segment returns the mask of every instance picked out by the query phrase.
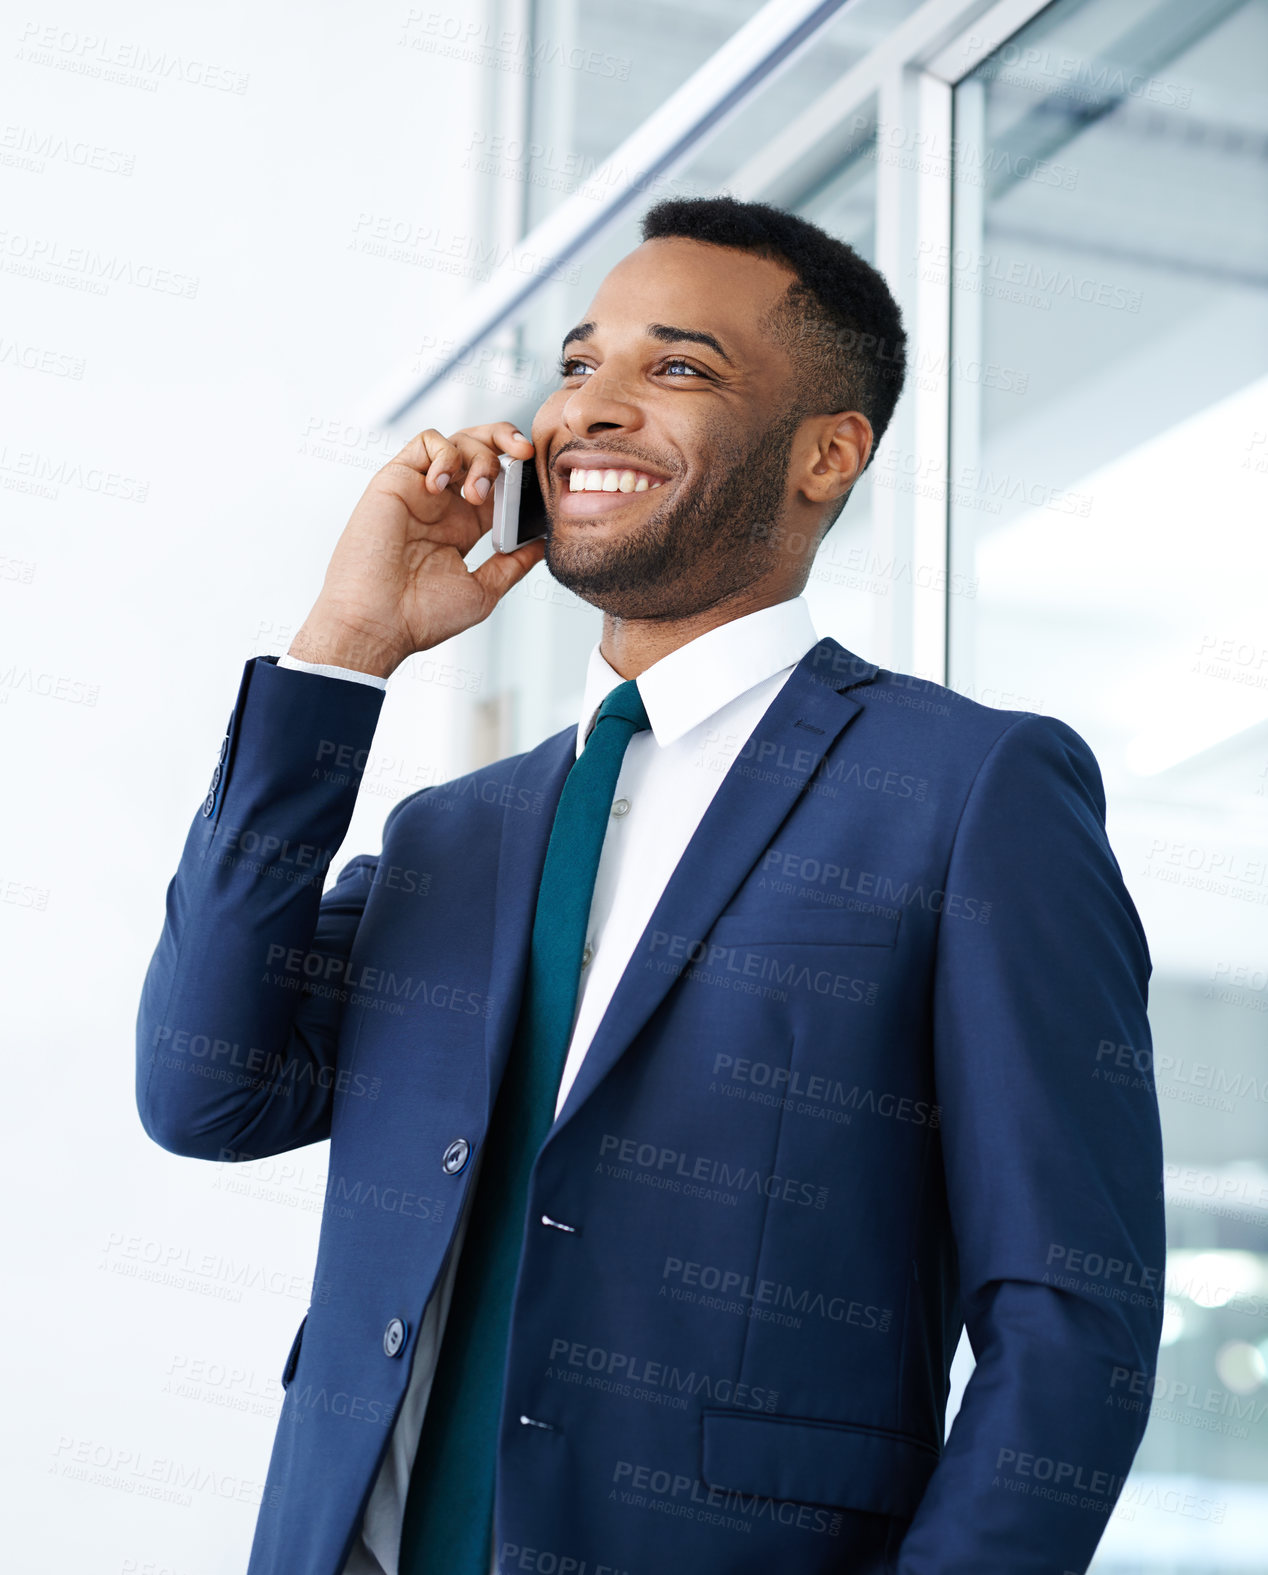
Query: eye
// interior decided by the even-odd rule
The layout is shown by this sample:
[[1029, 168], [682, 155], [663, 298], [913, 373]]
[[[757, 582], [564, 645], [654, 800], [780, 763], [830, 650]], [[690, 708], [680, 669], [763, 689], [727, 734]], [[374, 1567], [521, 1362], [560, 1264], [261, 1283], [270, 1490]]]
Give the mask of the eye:
[[686, 374], [692, 377], [702, 377], [706, 376], [701, 370], [690, 363], [679, 358], [674, 358], [662, 364], [662, 370], [668, 374], [675, 376]]
[[578, 359], [564, 356], [559, 363], [558, 373], [561, 378], [565, 378], [580, 375], [578, 368], [587, 371], [592, 370], [587, 363]]

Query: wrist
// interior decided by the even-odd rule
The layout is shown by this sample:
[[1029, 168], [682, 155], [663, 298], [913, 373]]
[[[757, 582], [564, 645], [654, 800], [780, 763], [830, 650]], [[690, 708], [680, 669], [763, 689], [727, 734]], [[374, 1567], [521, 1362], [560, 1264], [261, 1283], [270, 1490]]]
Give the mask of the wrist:
[[392, 650], [380, 640], [336, 622], [310, 618], [300, 629], [288, 647], [287, 654], [305, 662], [342, 667], [387, 679], [408, 653]]

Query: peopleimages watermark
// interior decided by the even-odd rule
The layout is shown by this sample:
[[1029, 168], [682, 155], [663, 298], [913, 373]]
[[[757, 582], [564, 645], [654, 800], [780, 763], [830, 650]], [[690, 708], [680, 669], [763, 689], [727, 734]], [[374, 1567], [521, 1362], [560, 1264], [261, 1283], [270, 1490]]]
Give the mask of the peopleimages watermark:
[[1006, 257], [998, 253], [926, 240], [917, 245], [918, 262], [910, 269], [928, 282], [944, 284], [950, 274], [954, 288], [1006, 299], [1050, 311], [1054, 300], [1066, 298], [1080, 303], [1139, 313], [1143, 299], [1142, 291], [1076, 272], [1059, 264], [1045, 264], [1030, 257]]
[[879, 995], [879, 982], [821, 967], [814, 967], [796, 957], [784, 957], [755, 945], [726, 945], [654, 929], [646, 966], [680, 974], [695, 982], [753, 993], [768, 993], [772, 999], [788, 1000], [788, 990], [797, 990], [859, 1004], [874, 1005]]
[[97, 1269], [226, 1301], [241, 1302], [245, 1290], [304, 1302], [308, 1299], [307, 1276], [244, 1259], [228, 1258], [216, 1252], [198, 1253], [184, 1243], [173, 1243], [119, 1231], [110, 1231]]
[[714, 1056], [712, 1075], [723, 1094], [775, 1105], [802, 1114], [831, 1119], [840, 1124], [850, 1124], [855, 1114], [864, 1113], [938, 1129], [942, 1111], [938, 1104], [885, 1090], [879, 1092], [834, 1077], [720, 1052]]
[[989, 923], [993, 904], [977, 897], [879, 872], [871, 872], [772, 847], [764, 854], [761, 867], [764, 874], [792, 881], [799, 880], [826, 893], [848, 892], [899, 909], [915, 907], [952, 918], [961, 918], [981, 924]]
[[397, 45], [517, 75], [538, 78], [544, 66], [554, 66], [611, 80], [628, 81], [631, 59], [540, 34], [539, 29], [525, 31], [474, 16], [411, 7], [401, 25], [403, 30]]
[[1268, 689], [1268, 645], [1238, 638], [1207, 633], [1203, 635], [1196, 652], [1196, 659], [1191, 670], [1205, 676], [1223, 679], [1245, 686]]
[[497, 1551], [496, 1575], [631, 1575], [630, 1571], [606, 1562], [592, 1562], [580, 1554], [522, 1545], [509, 1541], [501, 1544]]
[[[1268, 969], [1225, 960], [1216, 964], [1210, 981], [1204, 993], [1204, 998], [1217, 1000], [1224, 1004], [1243, 1006], [1262, 1012], [1268, 1012]], [[1265, 1080], [1265, 1098], [1268, 1098], [1268, 1076]], [[1268, 779], [1268, 767], [1264, 773]]]
[[[582, 185], [597, 181], [609, 187], [626, 187], [655, 196], [693, 197], [711, 194], [713, 188], [681, 176], [648, 173], [639, 166], [621, 164], [608, 156], [589, 154], [575, 149], [504, 134], [479, 131], [472, 133], [461, 168], [547, 189], [572, 192]], [[552, 360], [550, 370], [554, 374], [557, 366]]]
[[1243, 1424], [1257, 1425], [1268, 1412], [1268, 1402], [1255, 1400], [1254, 1395], [1238, 1396], [1221, 1387], [1201, 1389], [1194, 1384], [1123, 1366], [1116, 1366], [1112, 1369], [1109, 1391], [1116, 1408], [1137, 1413], [1148, 1413], [1151, 1420], [1157, 1419], [1240, 1438], [1249, 1437], [1249, 1427]]
[[250, 76], [230, 68], [164, 50], [152, 51], [149, 45], [112, 39], [108, 35], [29, 20], [22, 25], [16, 57], [26, 63], [50, 65], [96, 79], [156, 91], [162, 80], [178, 80], [190, 85], [241, 95], [246, 91]]
[[43, 132], [31, 127], [10, 122], [0, 130], [0, 162], [9, 167], [24, 168], [33, 173], [43, 173], [49, 159], [102, 173], [131, 176], [135, 162], [135, 155], [70, 137], [60, 132]]
[[122, 1447], [102, 1441], [61, 1434], [49, 1469], [64, 1476], [134, 1495], [190, 1507], [193, 1491], [254, 1506], [260, 1505], [263, 1484], [236, 1474], [163, 1456], [150, 1456], [140, 1449]]
[[1129, 1484], [1127, 1478], [1114, 1472], [1055, 1457], [1004, 1447], [998, 1451], [993, 1486], [1075, 1508], [1109, 1515], [1117, 1499], [1120, 1503], [1119, 1518], [1131, 1520], [1137, 1508], [1149, 1507], [1217, 1524], [1224, 1520], [1227, 1504], [1186, 1490], [1146, 1482]]
[[673, 1364], [564, 1338], [554, 1338], [551, 1342], [546, 1376], [555, 1380], [598, 1389], [627, 1398], [646, 1400], [678, 1410], [686, 1410], [689, 1397], [742, 1410], [774, 1412], [778, 1405], [778, 1391], [689, 1369], [683, 1370]]
[[1164, 882], [1256, 904], [1268, 903], [1268, 860], [1261, 857], [1247, 857], [1242, 850], [1219, 849], [1181, 839], [1153, 838], [1149, 847], [1144, 874]]
[[664, 1261], [659, 1295], [717, 1310], [739, 1312], [753, 1319], [801, 1327], [803, 1315], [813, 1315], [826, 1320], [885, 1333], [893, 1326], [893, 1310], [839, 1295], [825, 1296], [821, 1290], [794, 1286], [739, 1270], [669, 1256]]
[[734, 1489], [712, 1486], [679, 1471], [658, 1468], [648, 1464], [619, 1459], [614, 1464], [612, 1477], [618, 1502], [626, 1507], [641, 1508], [748, 1534], [756, 1521], [768, 1520], [784, 1526], [831, 1536], [839, 1535], [843, 1517], [839, 1511]]
[[1137, 1305], [1161, 1305], [1166, 1270], [1148, 1266], [1130, 1259], [1052, 1242], [1048, 1250], [1043, 1282]]
[[50, 488], [69, 487], [83, 493], [113, 498], [120, 501], [144, 503], [148, 497], [149, 482], [95, 465], [85, 465], [80, 461], [43, 453], [33, 448], [10, 450], [6, 444], [0, 447], [0, 472], [17, 477], [27, 478]]
[[1227, 1067], [1208, 1062], [1193, 1062], [1171, 1054], [1155, 1055], [1152, 1049], [1102, 1039], [1097, 1047], [1092, 1076], [1099, 1081], [1156, 1093], [1161, 1098], [1169, 1098], [1230, 1113], [1235, 1109], [1234, 1099], [1268, 1103], [1268, 1075], [1241, 1070], [1230, 1071]]
[[84, 357], [6, 338], [0, 334], [0, 366], [36, 372], [45, 375], [63, 377], [76, 381], [82, 380], [86, 364]]
[[276, 1418], [283, 1396], [282, 1386], [274, 1376], [259, 1377], [254, 1370], [217, 1360], [174, 1353], [170, 1361], [161, 1388], [162, 1393], [223, 1409]]
[[826, 1208], [829, 1189], [808, 1181], [705, 1155], [691, 1155], [672, 1147], [605, 1132], [600, 1139], [598, 1154], [608, 1176], [615, 1179], [647, 1180], [679, 1193], [707, 1201], [737, 1202], [740, 1194], [747, 1192], [764, 1198], [822, 1210]]
[[114, 253], [101, 253], [86, 245], [65, 246], [58, 237], [32, 235], [12, 230], [0, 230], [0, 265], [5, 272], [86, 291], [93, 294], [106, 295], [109, 284], [122, 281], [135, 287], [188, 299], [196, 298], [201, 278]]
[[7, 700], [10, 692], [24, 692], [35, 697], [52, 699], [70, 704], [81, 704], [95, 709], [100, 695], [100, 685], [45, 671], [39, 672], [29, 665], [11, 664], [0, 672], [0, 704]]
[[1098, 1500], [1110, 1499], [1120, 1492], [1127, 1478], [1103, 1469], [1087, 1469], [1081, 1464], [1002, 1446], [997, 1452], [996, 1471], [1029, 1478], [1091, 1495]]
[[267, 1089], [273, 1097], [288, 1097], [304, 1085], [330, 1090], [340, 1094], [377, 1098], [381, 1081], [333, 1064], [320, 1064], [308, 1056], [283, 1054], [229, 1040], [208, 1033], [159, 1025], [153, 1035], [154, 1063], [165, 1070], [180, 1071], [252, 1089]]
[[[1080, 173], [1075, 167], [1029, 153], [972, 142], [960, 135], [946, 137], [942, 133], [896, 121], [876, 123], [874, 138], [859, 148], [859, 156], [886, 165], [936, 177], [949, 175], [954, 167], [956, 180], [966, 186], [983, 186], [1000, 175], [1073, 192], [1077, 186]], [[854, 117], [855, 135], [871, 131], [870, 117], [861, 114]]]
[[434, 1009], [484, 1017], [488, 1015], [488, 997], [464, 986], [410, 974], [403, 975], [368, 963], [354, 967], [349, 957], [275, 943], [267, 947], [266, 967], [281, 963], [281, 971], [271, 975], [271, 982], [280, 987], [302, 989], [308, 994], [325, 993], [360, 1006], [378, 1007], [380, 1002], [391, 1003], [392, 1015], [401, 1015], [404, 1002], [420, 1002]]
[[[1117, 98], [1133, 98], [1166, 108], [1187, 108], [1191, 100], [1190, 87], [1071, 52], [1055, 50], [1049, 46], [1010, 41], [997, 48], [975, 71], [979, 79], [1000, 79], [1011, 88], [1029, 88], [1049, 97], [1061, 96], [1101, 104]], [[979, 35], [969, 34], [962, 47], [967, 55], [976, 55], [986, 42]]]
[[358, 214], [349, 247], [364, 254], [482, 280], [505, 268], [526, 275], [577, 284], [580, 277], [580, 264], [562, 262], [550, 256], [473, 233], [450, 233], [437, 225], [363, 210]]

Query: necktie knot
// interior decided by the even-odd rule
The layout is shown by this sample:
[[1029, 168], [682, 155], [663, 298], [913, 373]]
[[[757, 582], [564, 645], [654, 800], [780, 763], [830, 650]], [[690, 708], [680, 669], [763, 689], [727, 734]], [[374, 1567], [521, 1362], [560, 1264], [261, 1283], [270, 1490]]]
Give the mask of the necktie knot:
[[607, 717], [615, 717], [631, 725], [634, 731], [650, 729], [650, 722], [636, 680], [630, 679], [623, 682], [607, 694], [598, 711], [594, 726]]

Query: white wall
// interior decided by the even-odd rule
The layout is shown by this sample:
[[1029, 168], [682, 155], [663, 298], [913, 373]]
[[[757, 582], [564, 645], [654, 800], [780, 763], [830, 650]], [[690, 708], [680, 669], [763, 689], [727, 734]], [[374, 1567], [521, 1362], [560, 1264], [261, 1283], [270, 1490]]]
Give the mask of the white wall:
[[[285, 1157], [290, 1178], [270, 1186], [261, 1167], [216, 1166], [166, 1155], [143, 1135], [133, 1104], [133, 1034], [139, 987], [162, 923], [164, 890], [204, 791], [247, 656], [282, 651], [316, 595], [330, 549], [369, 476], [401, 443], [360, 432], [365, 392], [408, 359], [480, 274], [467, 250], [485, 236], [489, 198], [461, 167], [503, 75], [470, 39], [463, 59], [447, 41], [458, 19], [483, 23], [480, 3], [409, 4], [166, 7], [140, 0], [96, 8], [80, 2], [12, 11], [3, 28], [0, 129], [0, 715], [6, 764], [0, 887], [0, 947], [7, 967], [3, 1154], [8, 1167], [5, 1413], [6, 1567], [31, 1573], [204, 1575], [244, 1568], [281, 1393], [276, 1377], [309, 1295], [325, 1161], [324, 1146]], [[342, 856], [377, 846], [382, 815], [408, 784], [465, 768], [469, 695], [405, 677], [393, 683], [356, 822]], [[403, 261], [362, 249], [376, 224], [417, 234]], [[443, 403], [419, 412], [419, 424], [455, 424]]]

